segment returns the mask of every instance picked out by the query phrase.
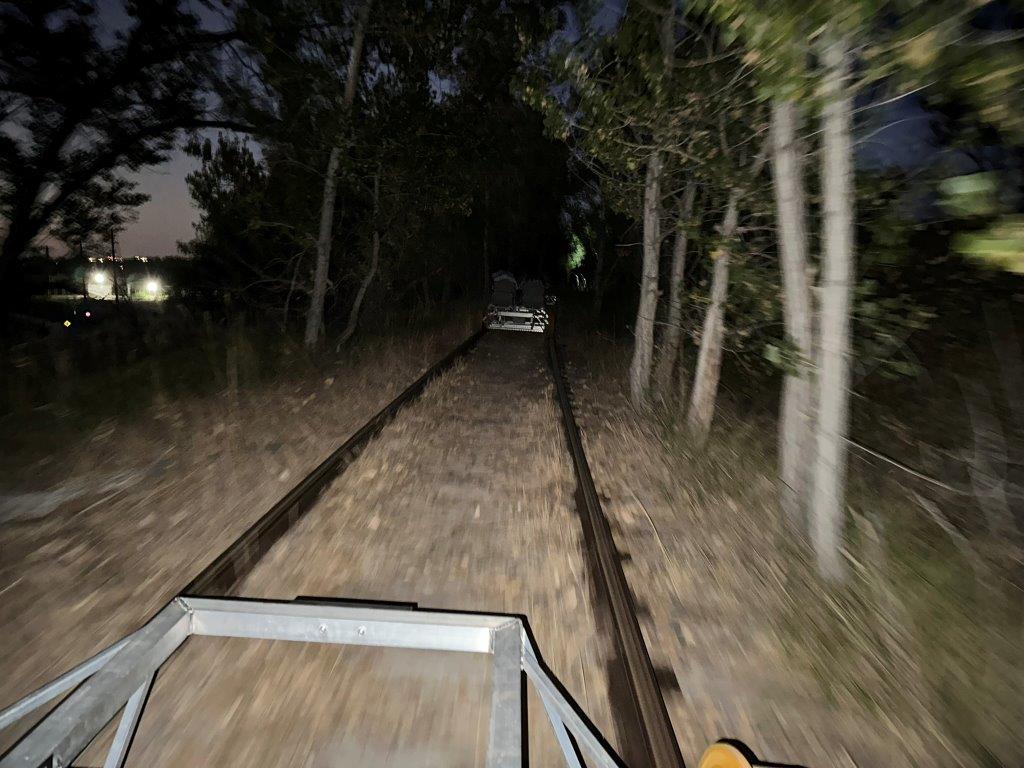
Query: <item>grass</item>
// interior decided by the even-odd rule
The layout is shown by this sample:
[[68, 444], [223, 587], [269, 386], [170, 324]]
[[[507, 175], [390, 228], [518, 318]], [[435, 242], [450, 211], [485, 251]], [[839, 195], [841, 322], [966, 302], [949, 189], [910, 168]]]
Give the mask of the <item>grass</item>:
[[[622, 406], [623, 417], [655, 435], [672, 470], [663, 490], [700, 530], [699, 538], [713, 546], [742, 549], [745, 573], [732, 575], [746, 583], [746, 614], [771, 625], [782, 646], [775, 653], [797, 674], [808, 674], [835, 713], [846, 712], [889, 732], [916, 764], [989, 768], [1022, 764], [1024, 754], [1024, 594], [1024, 553], [1020, 535], [989, 530], [979, 500], [968, 491], [951, 493], [886, 465], [851, 455], [845, 544], [850, 566], [849, 580], [838, 586], [819, 579], [806, 540], [788, 530], [778, 506], [775, 457], [774, 381], [756, 383], [727, 369], [713, 431], [708, 443], [694, 446], [683, 431], [678, 407], [670, 406], [641, 416]], [[937, 376], [927, 383], [927, 398], [913, 398], [912, 418], [900, 411], [899, 400], [876, 392], [858, 400], [854, 426], [865, 441], [910, 448], [941, 439], [935, 451], [962, 457], [973, 432], [955, 378]], [[623, 380], [630, 351], [623, 345], [604, 344], [605, 352], [587, 351], [590, 380]], [[941, 478], [959, 487], [969, 474], [962, 464]], [[879, 423], [901, 430], [901, 441], [893, 441]], [[975, 367], [973, 375], [992, 380], [993, 372]], [[900, 389], [913, 397], [915, 385], [908, 381]], [[992, 411], [1005, 421], [1005, 411], [994, 401]], [[922, 461], [905, 453], [900, 458], [913, 465]], [[1019, 446], [1010, 442], [1010, 456], [1019, 455]]]
[[770, 480], [774, 474], [773, 451], [768, 447], [773, 425], [724, 418], [711, 441], [697, 452], [675, 433], [665, 446], [690, 464], [688, 476], [704, 504], [728, 493], [748, 515], [773, 522], [774, 560], [785, 575], [785, 592], [775, 596], [775, 618], [795, 659], [815, 677], [824, 695], [838, 707], [861, 710], [896, 732], [920, 757], [944, 755], [952, 764], [977, 767], [1015, 764], [1024, 754], [1024, 744], [1017, 726], [1024, 721], [1024, 659], [1020, 646], [1024, 617], [1019, 568], [1021, 550], [998, 545], [984, 531], [968, 538], [942, 517], [941, 504], [926, 498], [904, 480], [902, 484], [870, 467], [854, 465], [847, 501], [848, 521], [845, 541], [851, 570], [848, 582], [837, 587], [820, 580], [805, 542], [786, 535]]
[[0, 433], [5, 449], [0, 465], [0, 481], [13, 486], [28, 478], [28, 468], [36, 462], [73, 450], [77, 442], [112, 422], [128, 423], [145, 419], [155, 406], [173, 409], [177, 403], [274, 384], [303, 381], [317, 376], [336, 375], [358, 368], [360, 363], [394, 354], [419, 359], [424, 367], [449, 350], [438, 339], [470, 334], [470, 308], [458, 306], [452, 313], [418, 325], [415, 331], [390, 327], [379, 330], [371, 326], [340, 352], [329, 342], [316, 354], [308, 353], [297, 334], [283, 334], [276, 326], [233, 324], [227, 326], [197, 325], [173, 346], [145, 355], [110, 355], [105, 363], [91, 360], [84, 373], [71, 372], [63, 377], [44, 373], [51, 362], [43, 357], [17, 381], [9, 374], [2, 394], [9, 395], [0, 402]]
[[1022, 744], [1015, 724], [1024, 721], [1019, 639], [1023, 628], [1020, 585], [1011, 578], [1010, 561], [988, 547], [984, 533], [969, 540], [939, 518], [939, 506], [925, 499], [920, 503], [887, 482], [870, 489], [863, 474], [850, 493], [847, 545], [853, 569], [849, 583], [837, 588], [820, 583], [807, 562], [799, 569], [790, 625], [800, 628], [796, 645], [829, 695], [856, 701], [891, 723], [913, 725], [925, 753], [944, 752], [962, 765], [982, 766], [1008, 764], [1021, 757]]

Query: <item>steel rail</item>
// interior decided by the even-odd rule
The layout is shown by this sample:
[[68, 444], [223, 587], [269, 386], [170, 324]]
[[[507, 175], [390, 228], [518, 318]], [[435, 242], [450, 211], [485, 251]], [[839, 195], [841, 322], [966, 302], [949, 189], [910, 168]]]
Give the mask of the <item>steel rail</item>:
[[606, 597], [612, 625], [613, 640], [620, 660], [633, 710], [632, 722], [623, 723], [626, 742], [636, 740], [643, 743], [624, 744], [619, 747], [638, 753], [634, 760], [643, 759], [644, 765], [631, 764], [630, 768], [683, 768], [684, 763], [653, 666], [638, 622], [635, 603], [624, 573], [608, 521], [603, 511], [584, 450], [580, 431], [574, 416], [569, 385], [564, 370], [554, 328], [548, 332], [548, 356], [562, 417], [563, 426], [577, 481], [576, 496], [586, 543], [592, 550], [598, 586]]
[[366, 423], [274, 505], [200, 573], [183, 591], [183, 595], [206, 596], [227, 595], [239, 584], [269, 550], [312, 506], [331, 482], [341, 475], [360, 454], [367, 445], [395, 416], [401, 408], [422, 394], [428, 384], [474, 347], [486, 330], [482, 327], [430, 368]]
[[[623, 714], [624, 742], [622, 749], [630, 755], [630, 768], [683, 768], [684, 764], [636, 615], [636, 608], [592, 476], [573, 411], [569, 386], [553, 326], [547, 333], [548, 359], [562, 416], [562, 422], [576, 477], [576, 497], [584, 536], [601, 600], [610, 616], [612, 638], [627, 690], [619, 692], [629, 703], [630, 712]], [[474, 347], [487, 329], [482, 327], [429, 369], [357, 431], [265, 513], [212, 562], [180, 593], [185, 600], [229, 594], [279, 539], [311, 508], [329, 484], [342, 474], [403, 407], [421, 395], [429, 383]], [[137, 715], [121, 726], [127, 746], [138, 724]], [[145, 680], [134, 694], [142, 701], [148, 684]]]

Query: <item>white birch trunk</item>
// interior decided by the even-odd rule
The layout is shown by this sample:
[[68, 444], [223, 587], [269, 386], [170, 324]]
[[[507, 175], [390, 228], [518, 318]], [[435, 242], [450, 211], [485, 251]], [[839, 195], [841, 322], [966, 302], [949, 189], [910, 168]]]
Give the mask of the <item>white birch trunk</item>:
[[[341, 148], [336, 146], [331, 149], [324, 182], [317, 245], [317, 258], [314, 277], [314, 285], [306, 320], [304, 343], [307, 348], [314, 348], [318, 344], [322, 331], [327, 282], [330, 265], [334, 215], [337, 187], [337, 174], [341, 157]], [[347, 67], [347, 76], [342, 103], [346, 113], [351, 110], [358, 83], [361, 57], [365, 39], [365, 33], [372, 1], [367, 0], [357, 15]]]
[[812, 401], [813, 320], [808, 269], [807, 212], [802, 163], [802, 152], [796, 138], [798, 123], [797, 107], [793, 102], [775, 101], [772, 110], [772, 158], [783, 292], [783, 311], [786, 333], [798, 357], [796, 370], [784, 374], [778, 438], [781, 505], [794, 531], [805, 531], [809, 472], [813, 452], [811, 424], [813, 419]]
[[[687, 416], [687, 430], [696, 442], [703, 443], [708, 436], [714, 413], [722, 361], [725, 327], [725, 307], [728, 291], [730, 252], [730, 245], [726, 242], [714, 259], [710, 303], [706, 311], [702, 330], [697, 363]], [[741, 191], [734, 189], [730, 193], [720, 235], [727, 239], [735, 235], [738, 223], [738, 205]]]
[[645, 404], [649, 390], [653, 351], [655, 313], [657, 308], [660, 240], [660, 226], [659, 217], [662, 159], [659, 152], [655, 151], [648, 160], [644, 191], [643, 218], [643, 260], [640, 295], [634, 332], [634, 352], [630, 369], [630, 395], [634, 406], [641, 407]]
[[688, 229], [693, 212], [696, 193], [696, 183], [689, 182], [678, 204], [677, 230], [673, 248], [666, 324], [654, 373], [655, 390], [661, 398], [669, 399], [681, 340], [681, 328], [683, 297], [683, 283], [688, 242]]
[[823, 213], [823, 243], [820, 321], [820, 369], [818, 379], [816, 443], [811, 502], [811, 536], [819, 571], [827, 579], [842, 580], [846, 570], [841, 548], [844, 525], [844, 502], [851, 358], [850, 320], [854, 267], [854, 182], [852, 160], [852, 115], [850, 90], [847, 82], [850, 71], [850, 53], [844, 41], [829, 43], [822, 54], [825, 70], [824, 89], [822, 165]]

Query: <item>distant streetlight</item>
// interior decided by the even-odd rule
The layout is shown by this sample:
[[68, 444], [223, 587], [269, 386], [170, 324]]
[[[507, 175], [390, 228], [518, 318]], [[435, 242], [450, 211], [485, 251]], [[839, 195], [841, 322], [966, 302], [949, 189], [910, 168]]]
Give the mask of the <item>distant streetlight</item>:
[[91, 278], [92, 282], [98, 285], [104, 285], [107, 280], [107, 275], [103, 272], [98, 271], [92, 273]]
[[154, 279], [148, 279], [145, 284], [145, 289], [149, 294], [154, 295], [158, 293], [160, 289], [160, 284], [158, 280]]

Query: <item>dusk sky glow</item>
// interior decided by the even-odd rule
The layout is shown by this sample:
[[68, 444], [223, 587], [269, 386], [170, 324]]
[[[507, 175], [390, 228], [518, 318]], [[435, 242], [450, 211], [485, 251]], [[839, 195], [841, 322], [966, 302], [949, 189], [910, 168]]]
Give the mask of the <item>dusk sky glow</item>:
[[[137, 221], [129, 226], [119, 239], [119, 245], [124, 256], [163, 256], [177, 254], [177, 242], [192, 238], [196, 211], [188, 192], [185, 181], [186, 175], [198, 167], [198, 161], [177, 149], [166, 163], [143, 170], [135, 176], [139, 183], [139, 189], [150, 196], [150, 200], [139, 209]], [[122, 0], [99, 0], [102, 27], [113, 32], [126, 22]], [[223, 27], [217, 14], [197, 3], [189, 3], [210, 28]]]

